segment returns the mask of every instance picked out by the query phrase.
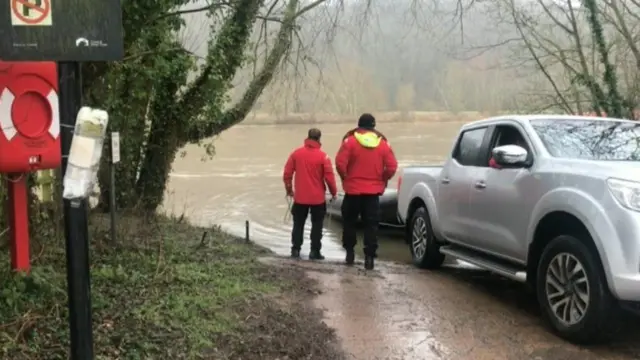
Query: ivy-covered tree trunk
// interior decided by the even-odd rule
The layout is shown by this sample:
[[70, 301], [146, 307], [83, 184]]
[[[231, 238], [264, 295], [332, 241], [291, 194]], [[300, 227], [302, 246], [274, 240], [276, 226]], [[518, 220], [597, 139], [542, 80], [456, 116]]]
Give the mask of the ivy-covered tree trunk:
[[[117, 172], [117, 203], [120, 208], [140, 207], [146, 211], [153, 211], [162, 204], [173, 161], [180, 148], [189, 143], [197, 143], [216, 135], [243, 120], [273, 76], [291, 46], [297, 17], [321, 4], [324, 0], [315, 1], [299, 10], [300, 0], [288, 0], [277, 37], [262, 69], [252, 81], [242, 99], [227, 111], [223, 111], [232, 80], [244, 61], [244, 53], [250, 40], [253, 26], [264, 0], [235, 0], [230, 3], [212, 5], [206, 10], [219, 17], [221, 7], [232, 6], [220, 28], [212, 28], [208, 51], [205, 61], [196, 79], [187, 84], [187, 75], [192, 69], [194, 58], [176, 40], [175, 34], [185, 25], [177, 10], [186, 0], [140, 0], [124, 6], [125, 41], [127, 53], [123, 62], [106, 67], [97, 65], [89, 69], [98, 90], [91, 88], [92, 98], [104, 98], [110, 113], [110, 131], [119, 131], [121, 135], [121, 160]], [[99, 174], [99, 183], [101, 190], [100, 204], [104, 210], [108, 210], [109, 187], [108, 164], [109, 156], [105, 156]], [[140, 9], [148, 10], [143, 17], [137, 15]]]
[[[225, 22], [218, 34], [215, 45], [210, 45], [207, 61], [201, 73], [184, 94], [175, 111], [167, 111], [167, 105], [154, 100], [160, 106], [152, 108], [152, 127], [142, 168], [137, 186], [140, 202], [146, 211], [153, 211], [162, 204], [172, 164], [180, 147], [188, 143], [194, 143], [218, 134], [243, 120], [263, 91], [272, 79], [278, 66], [291, 46], [295, 25], [299, 0], [289, 0], [275, 44], [268, 55], [264, 67], [251, 82], [242, 99], [230, 109], [223, 113], [216, 112], [217, 108], [210, 105], [217, 103], [206, 97], [223, 99], [230, 84], [244, 59], [243, 52], [249, 41], [253, 24], [260, 8], [261, 0], [238, 0], [232, 14]], [[168, 92], [161, 96], [170, 98], [174, 96], [170, 86]]]
[[[109, 127], [109, 132], [117, 131], [120, 133], [121, 143], [120, 149], [121, 161], [116, 167], [116, 197], [118, 208], [134, 207], [136, 199], [135, 186], [141, 158], [141, 152], [145, 139], [145, 115], [151, 93], [143, 90], [149, 86], [140, 71], [136, 71], [135, 66], [130, 67], [124, 67], [121, 71], [110, 74], [117, 79], [109, 79], [114, 89], [106, 104], [110, 114]], [[105, 141], [98, 177], [100, 191], [99, 208], [105, 211], [109, 210], [110, 185], [109, 166], [111, 159], [109, 151], [109, 141]]]
[[139, 199], [138, 203], [144, 211], [154, 212], [163, 201], [165, 187], [168, 180], [172, 164], [179, 147], [178, 138], [179, 129], [183, 126], [187, 119], [181, 117], [174, 99], [180, 87], [184, 85], [188, 71], [184, 66], [189, 63], [182, 61], [185, 54], [176, 54], [174, 61], [169, 61], [168, 66], [174, 66], [173, 71], [167, 73], [159, 83], [149, 110], [149, 117], [151, 124], [140, 172], [136, 185], [136, 193]]
[[231, 81], [242, 64], [244, 57], [244, 51], [249, 41], [254, 22], [258, 13], [262, 0], [239, 0], [234, 6], [233, 12], [225, 21], [219, 32], [214, 45], [210, 44], [209, 55], [200, 76], [183, 95], [182, 100], [177, 104], [173, 103], [180, 87], [187, 80], [174, 74], [186, 74], [186, 69], [176, 69], [168, 74], [157, 90], [150, 110], [151, 128], [146, 146], [146, 150], [136, 187], [140, 204], [145, 211], [153, 211], [163, 203], [165, 189], [168, 182], [172, 164], [179, 149], [184, 143], [181, 139], [182, 130], [203, 113], [207, 114], [206, 108], [209, 100], [216, 97], [223, 99]]
[[179, 124], [175, 121], [175, 117], [167, 113], [176, 112], [170, 110], [154, 101], [153, 111], [156, 115], [165, 113], [165, 116], [154, 117], [146, 146], [144, 158], [138, 180], [136, 186], [136, 191], [139, 197], [139, 206], [147, 212], [153, 212], [163, 203], [165, 187], [168, 181], [172, 163], [178, 150], [178, 142], [177, 133]]
[[584, 0], [583, 3], [588, 11], [588, 21], [599, 56], [604, 68], [603, 80], [608, 92], [601, 95], [603, 99], [594, 99], [594, 105], [602, 104], [607, 116], [621, 118], [629, 115], [624, 108], [624, 101], [619, 91], [617, 77], [615, 69], [609, 58], [609, 50], [605, 38], [603, 26], [599, 18], [599, 10], [596, 4], [596, 0]]
[[[189, 2], [185, 0], [137, 0], [123, 2], [123, 20], [125, 57], [123, 61], [109, 64], [93, 63], [83, 67], [83, 73], [87, 92], [93, 101], [91, 105], [108, 109], [110, 117], [108, 132], [116, 131], [120, 133], [121, 162], [116, 166], [116, 199], [119, 208], [131, 208], [138, 203], [136, 184], [148, 134], [149, 121], [147, 116], [153, 91], [166, 72], [165, 59], [177, 51], [183, 53], [184, 49], [175, 45], [176, 34], [184, 26], [184, 21], [176, 10]], [[109, 211], [109, 164], [108, 141], [105, 146], [98, 176], [100, 191], [99, 209]], [[190, 59], [185, 62], [191, 65], [194, 62]], [[181, 74], [174, 74], [179, 78]]]

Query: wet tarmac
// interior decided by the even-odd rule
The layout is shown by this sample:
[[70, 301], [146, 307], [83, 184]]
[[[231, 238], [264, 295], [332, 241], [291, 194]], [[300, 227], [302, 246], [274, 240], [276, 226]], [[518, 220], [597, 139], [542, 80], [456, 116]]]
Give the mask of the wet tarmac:
[[436, 271], [423, 271], [401, 264], [379, 261], [374, 272], [364, 272], [360, 263], [355, 267], [347, 267], [341, 264], [341, 259], [330, 259], [326, 262], [296, 261], [284, 258], [271, 258], [264, 260], [276, 265], [297, 267], [319, 282], [321, 289], [316, 305], [325, 310], [327, 324], [337, 330], [342, 346], [351, 359], [366, 360], [382, 359], [387, 360], [431, 359], [464, 360], [557, 360], [640, 359], [640, 325], [636, 319], [630, 320], [618, 341], [603, 346], [577, 347], [558, 338], [549, 331], [539, 314], [533, 297], [524, 286], [485, 272], [464, 266], [452, 265]]

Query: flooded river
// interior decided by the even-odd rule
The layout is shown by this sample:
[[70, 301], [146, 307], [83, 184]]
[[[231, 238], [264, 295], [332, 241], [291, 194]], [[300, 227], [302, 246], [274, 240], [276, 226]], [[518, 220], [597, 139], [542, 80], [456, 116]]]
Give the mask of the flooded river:
[[[194, 221], [203, 225], [218, 224], [225, 230], [239, 236], [244, 236], [246, 220], [250, 221], [250, 233], [251, 239], [270, 248], [280, 254], [289, 253], [291, 222], [290, 217], [284, 218], [288, 208], [282, 181], [282, 170], [287, 157], [295, 147], [301, 146], [309, 127], [305, 125], [273, 126], [237, 126], [224, 133], [214, 141], [216, 153], [212, 159], [202, 160], [206, 157], [204, 149], [194, 146], [186, 147], [186, 155], [175, 161], [167, 203], [168, 211], [176, 213], [185, 212]], [[461, 123], [396, 123], [379, 125], [379, 130], [388, 137], [401, 166], [440, 163], [449, 151], [454, 137]], [[380, 242], [379, 257], [406, 263], [410, 260], [408, 248], [403, 244], [396, 231], [384, 230]], [[339, 147], [342, 137], [353, 126], [332, 124], [318, 126], [323, 132], [322, 140], [323, 148], [333, 159]], [[340, 242], [340, 224], [330, 219], [325, 222], [324, 253], [331, 258], [343, 257]], [[308, 249], [308, 227], [303, 254]], [[390, 187], [396, 187], [395, 179], [390, 182]]]

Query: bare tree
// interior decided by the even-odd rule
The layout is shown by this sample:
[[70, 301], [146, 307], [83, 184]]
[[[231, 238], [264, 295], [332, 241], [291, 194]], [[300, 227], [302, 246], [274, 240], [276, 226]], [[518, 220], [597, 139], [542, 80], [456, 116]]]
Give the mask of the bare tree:
[[498, 26], [504, 33], [504, 38], [494, 43], [472, 47], [474, 51], [504, 47], [512, 52], [503, 66], [516, 66], [521, 69], [521, 74], [531, 80], [532, 85], [526, 96], [533, 101], [535, 110], [555, 109], [570, 113], [593, 112], [597, 114], [609, 113], [615, 116], [630, 116], [631, 110], [638, 104], [639, 88], [638, 47], [639, 39], [637, 30], [640, 25], [638, 0], [577, 1], [573, 0], [536, 0], [530, 3], [514, 0], [497, 0], [482, 6], [495, 14]]

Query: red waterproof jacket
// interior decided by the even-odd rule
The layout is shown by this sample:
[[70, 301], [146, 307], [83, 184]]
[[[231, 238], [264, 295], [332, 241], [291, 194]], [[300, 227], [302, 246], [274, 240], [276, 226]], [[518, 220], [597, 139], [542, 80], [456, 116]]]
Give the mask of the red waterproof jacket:
[[325, 197], [327, 186], [332, 196], [336, 196], [337, 192], [336, 182], [330, 158], [325, 152], [321, 150], [321, 144], [314, 140], [306, 139], [303, 146], [293, 151], [286, 162], [283, 173], [283, 180], [288, 194], [294, 193], [294, 203], [306, 205], [317, 205], [325, 203]]
[[394, 175], [398, 166], [395, 156], [384, 135], [374, 130], [358, 128], [350, 131], [346, 134], [336, 157], [336, 169], [342, 180], [343, 188], [346, 194], [357, 195], [372, 195], [384, 193], [387, 183]]

